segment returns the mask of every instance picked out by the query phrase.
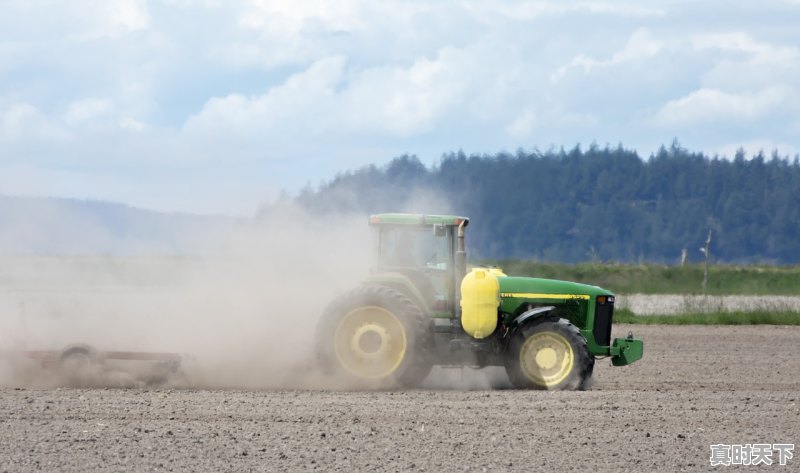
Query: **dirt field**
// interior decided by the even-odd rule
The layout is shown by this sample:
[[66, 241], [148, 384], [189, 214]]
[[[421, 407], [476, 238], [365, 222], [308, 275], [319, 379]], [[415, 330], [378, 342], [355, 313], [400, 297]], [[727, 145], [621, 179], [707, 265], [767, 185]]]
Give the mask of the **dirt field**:
[[[646, 340], [645, 359], [629, 367], [614, 368], [604, 359], [595, 368], [596, 385], [586, 392], [541, 392], [462, 389], [479, 385], [474, 372], [451, 370], [435, 372], [429, 386], [446, 384], [442, 379], [457, 380], [461, 389], [430, 389], [402, 392], [329, 392], [302, 390], [255, 391], [176, 389], [43, 389], [3, 388], [0, 400], [0, 471], [456, 471], [685, 471], [709, 469], [710, 443], [800, 443], [800, 327], [619, 327], [615, 335], [623, 336], [632, 328]], [[772, 466], [775, 471], [797, 471], [800, 458], [794, 458], [786, 467]]]

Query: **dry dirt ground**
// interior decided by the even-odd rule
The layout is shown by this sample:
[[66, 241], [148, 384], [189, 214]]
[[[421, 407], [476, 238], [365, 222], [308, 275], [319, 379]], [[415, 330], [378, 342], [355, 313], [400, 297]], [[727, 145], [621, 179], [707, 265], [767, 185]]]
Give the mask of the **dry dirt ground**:
[[[595, 370], [596, 384], [586, 392], [548, 392], [464, 389], [476, 373], [464, 370], [464, 383], [445, 389], [386, 392], [336, 392], [305, 390], [257, 391], [182, 389], [55, 389], [3, 388], [0, 400], [0, 471], [365, 471], [688, 471], [709, 469], [710, 444], [800, 443], [800, 327], [638, 327], [618, 326], [616, 335], [624, 336], [631, 327], [646, 340], [645, 359], [625, 368], [610, 367], [607, 360], [599, 361]], [[759, 467], [771, 471], [799, 471], [800, 457], [783, 466]], [[434, 375], [460, 381], [462, 373], [449, 370]], [[715, 469], [748, 469], [732, 466]]]

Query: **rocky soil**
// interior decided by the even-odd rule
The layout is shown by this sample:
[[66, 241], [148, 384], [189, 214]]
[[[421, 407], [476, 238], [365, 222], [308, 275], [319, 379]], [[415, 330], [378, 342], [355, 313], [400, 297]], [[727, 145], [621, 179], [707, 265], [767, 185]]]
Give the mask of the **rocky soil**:
[[[485, 388], [483, 372], [452, 370], [435, 370], [425, 389], [393, 392], [348, 392], [301, 389], [257, 390], [178, 388], [148, 389], [95, 388], [91, 389], [8, 387], [0, 389], [0, 471], [356, 471], [689, 471], [709, 469], [710, 443], [800, 443], [800, 327], [712, 327], [618, 326], [616, 336], [624, 336], [631, 328], [646, 340], [645, 358], [632, 366], [615, 368], [606, 360], [597, 361], [594, 386], [585, 392], [540, 392]], [[777, 471], [790, 471], [800, 465], [799, 457], [785, 467], [772, 466]]]

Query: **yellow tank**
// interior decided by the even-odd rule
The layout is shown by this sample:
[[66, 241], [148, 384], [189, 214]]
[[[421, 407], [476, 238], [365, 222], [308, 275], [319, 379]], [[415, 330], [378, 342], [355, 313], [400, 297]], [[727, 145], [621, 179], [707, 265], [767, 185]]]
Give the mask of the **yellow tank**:
[[499, 283], [496, 276], [504, 276], [503, 272], [496, 269], [476, 268], [464, 277], [461, 284], [461, 306], [462, 310], [461, 321], [464, 331], [474, 338], [479, 339], [487, 337], [493, 333], [496, 328], [498, 319], [497, 309], [499, 304]]

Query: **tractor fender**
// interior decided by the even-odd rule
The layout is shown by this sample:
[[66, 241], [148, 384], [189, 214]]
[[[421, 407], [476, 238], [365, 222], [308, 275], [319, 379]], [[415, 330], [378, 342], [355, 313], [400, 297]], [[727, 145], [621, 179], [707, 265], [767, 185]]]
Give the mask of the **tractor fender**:
[[94, 361], [97, 357], [97, 353], [95, 349], [91, 346], [86, 344], [82, 344], [73, 344], [69, 345], [62, 349], [58, 356], [59, 362], [62, 362], [71, 356], [76, 355], [84, 355], [88, 357]]
[[397, 291], [405, 295], [414, 302], [426, 313], [430, 313], [430, 309], [427, 304], [423, 295], [411, 279], [405, 274], [398, 272], [389, 272], [378, 275], [374, 275], [363, 281], [367, 284], [384, 286]]
[[531, 309], [524, 312], [514, 319], [510, 325], [509, 329], [509, 333], [512, 333], [529, 321], [532, 321], [538, 319], [556, 309], [556, 306], [544, 306]]

